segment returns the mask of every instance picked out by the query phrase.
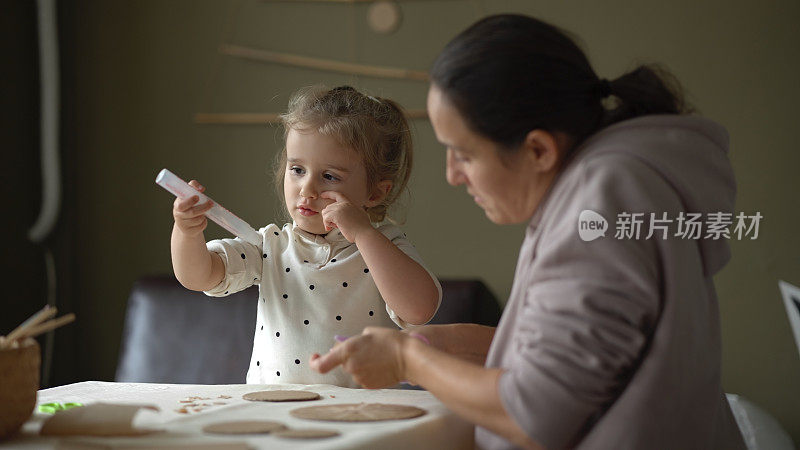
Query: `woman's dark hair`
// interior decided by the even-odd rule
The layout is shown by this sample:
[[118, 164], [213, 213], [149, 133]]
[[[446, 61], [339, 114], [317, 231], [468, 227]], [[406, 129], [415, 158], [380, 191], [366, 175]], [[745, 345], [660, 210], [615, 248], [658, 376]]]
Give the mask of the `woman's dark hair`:
[[[431, 81], [459, 111], [473, 130], [497, 143], [507, 151], [513, 151], [523, 142], [528, 132], [535, 129], [565, 132], [578, 143], [601, 128], [616, 122], [646, 114], [679, 114], [687, 112], [677, 81], [664, 70], [656, 66], [643, 65], [611, 81], [600, 79], [593, 70], [585, 54], [565, 32], [554, 26], [531, 17], [519, 15], [494, 15], [478, 21], [449, 42], [436, 59], [431, 70]], [[616, 107], [606, 110], [602, 100], [609, 95], [615, 96]]]

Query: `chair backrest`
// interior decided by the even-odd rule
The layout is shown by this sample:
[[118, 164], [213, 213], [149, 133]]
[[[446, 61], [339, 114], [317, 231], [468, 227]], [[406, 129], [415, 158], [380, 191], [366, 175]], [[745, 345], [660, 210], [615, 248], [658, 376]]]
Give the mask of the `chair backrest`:
[[[244, 383], [250, 360], [255, 327], [258, 290], [255, 286], [223, 298], [211, 298], [202, 293], [187, 290], [171, 275], [143, 277], [135, 282], [128, 302], [118, 367], [115, 379], [121, 382], [142, 382], [208, 384], [231, 384]], [[469, 322], [495, 326], [500, 318], [501, 311], [496, 299], [480, 280], [442, 280], [443, 300], [439, 310], [431, 322], [436, 324]]]
[[256, 286], [221, 299], [209, 297], [202, 293], [185, 289], [172, 275], [144, 277], [135, 282], [128, 302], [119, 360], [115, 380], [122, 382], [143, 382], [209, 384], [229, 384], [244, 383], [249, 364], [255, 327], [258, 292]]
[[442, 301], [438, 311], [429, 323], [434, 324], [463, 323], [473, 323], [490, 326], [497, 326], [502, 312], [496, 298], [482, 281], [474, 279], [444, 279], [440, 281], [442, 288]]

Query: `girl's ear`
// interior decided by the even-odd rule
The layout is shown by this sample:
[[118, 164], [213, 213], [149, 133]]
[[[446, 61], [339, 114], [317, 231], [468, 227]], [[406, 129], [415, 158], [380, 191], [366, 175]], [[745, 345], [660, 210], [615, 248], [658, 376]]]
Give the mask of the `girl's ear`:
[[378, 205], [383, 201], [390, 191], [393, 185], [392, 181], [388, 180], [385, 180], [378, 182], [372, 195], [364, 205], [368, 207], [372, 207]]

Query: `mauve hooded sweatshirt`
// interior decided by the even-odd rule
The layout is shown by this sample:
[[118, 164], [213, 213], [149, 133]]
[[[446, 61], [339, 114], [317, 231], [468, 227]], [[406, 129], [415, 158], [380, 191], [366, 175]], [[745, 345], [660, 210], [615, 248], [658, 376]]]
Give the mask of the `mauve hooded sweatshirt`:
[[[566, 164], [532, 218], [521, 247], [511, 294], [489, 351], [486, 366], [506, 369], [499, 380], [499, 394], [506, 411], [533, 440], [550, 449], [744, 449], [744, 443], [721, 386], [721, 343], [718, 304], [712, 278], [731, 258], [727, 240], [708, 238], [704, 223], [701, 240], [675, 236], [679, 214], [702, 213], [703, 223], [710, 213], [733, 213], [736, 182], [727, 156], [728, 138], [725, 128], [712, 121], [694, 116], [654, 115], [624, 121], [603, 129], [585, 141]], [[583, 210], [595, 211], [609, 221], [605, 236], [585, 241], [579, 234], [579, 218]], [[618, 219], [622, 213], [644, 213], [640, 238], [615, 236]], [[476, 429], [476, 444], [483, 449], [515, 448], [510, 442], [480, 427]], [[660, 231], [649, 237], [650, 212], [673, 221], [666, 240]]]

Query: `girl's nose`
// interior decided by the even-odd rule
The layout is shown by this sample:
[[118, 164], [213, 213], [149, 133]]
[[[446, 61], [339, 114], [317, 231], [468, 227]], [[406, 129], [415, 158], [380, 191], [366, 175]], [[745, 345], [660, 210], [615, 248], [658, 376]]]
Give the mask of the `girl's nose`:
[[301, 185], [300, 196], [307, 198], [318, 198], [318, 191], [312, 181], [307, 181]]

